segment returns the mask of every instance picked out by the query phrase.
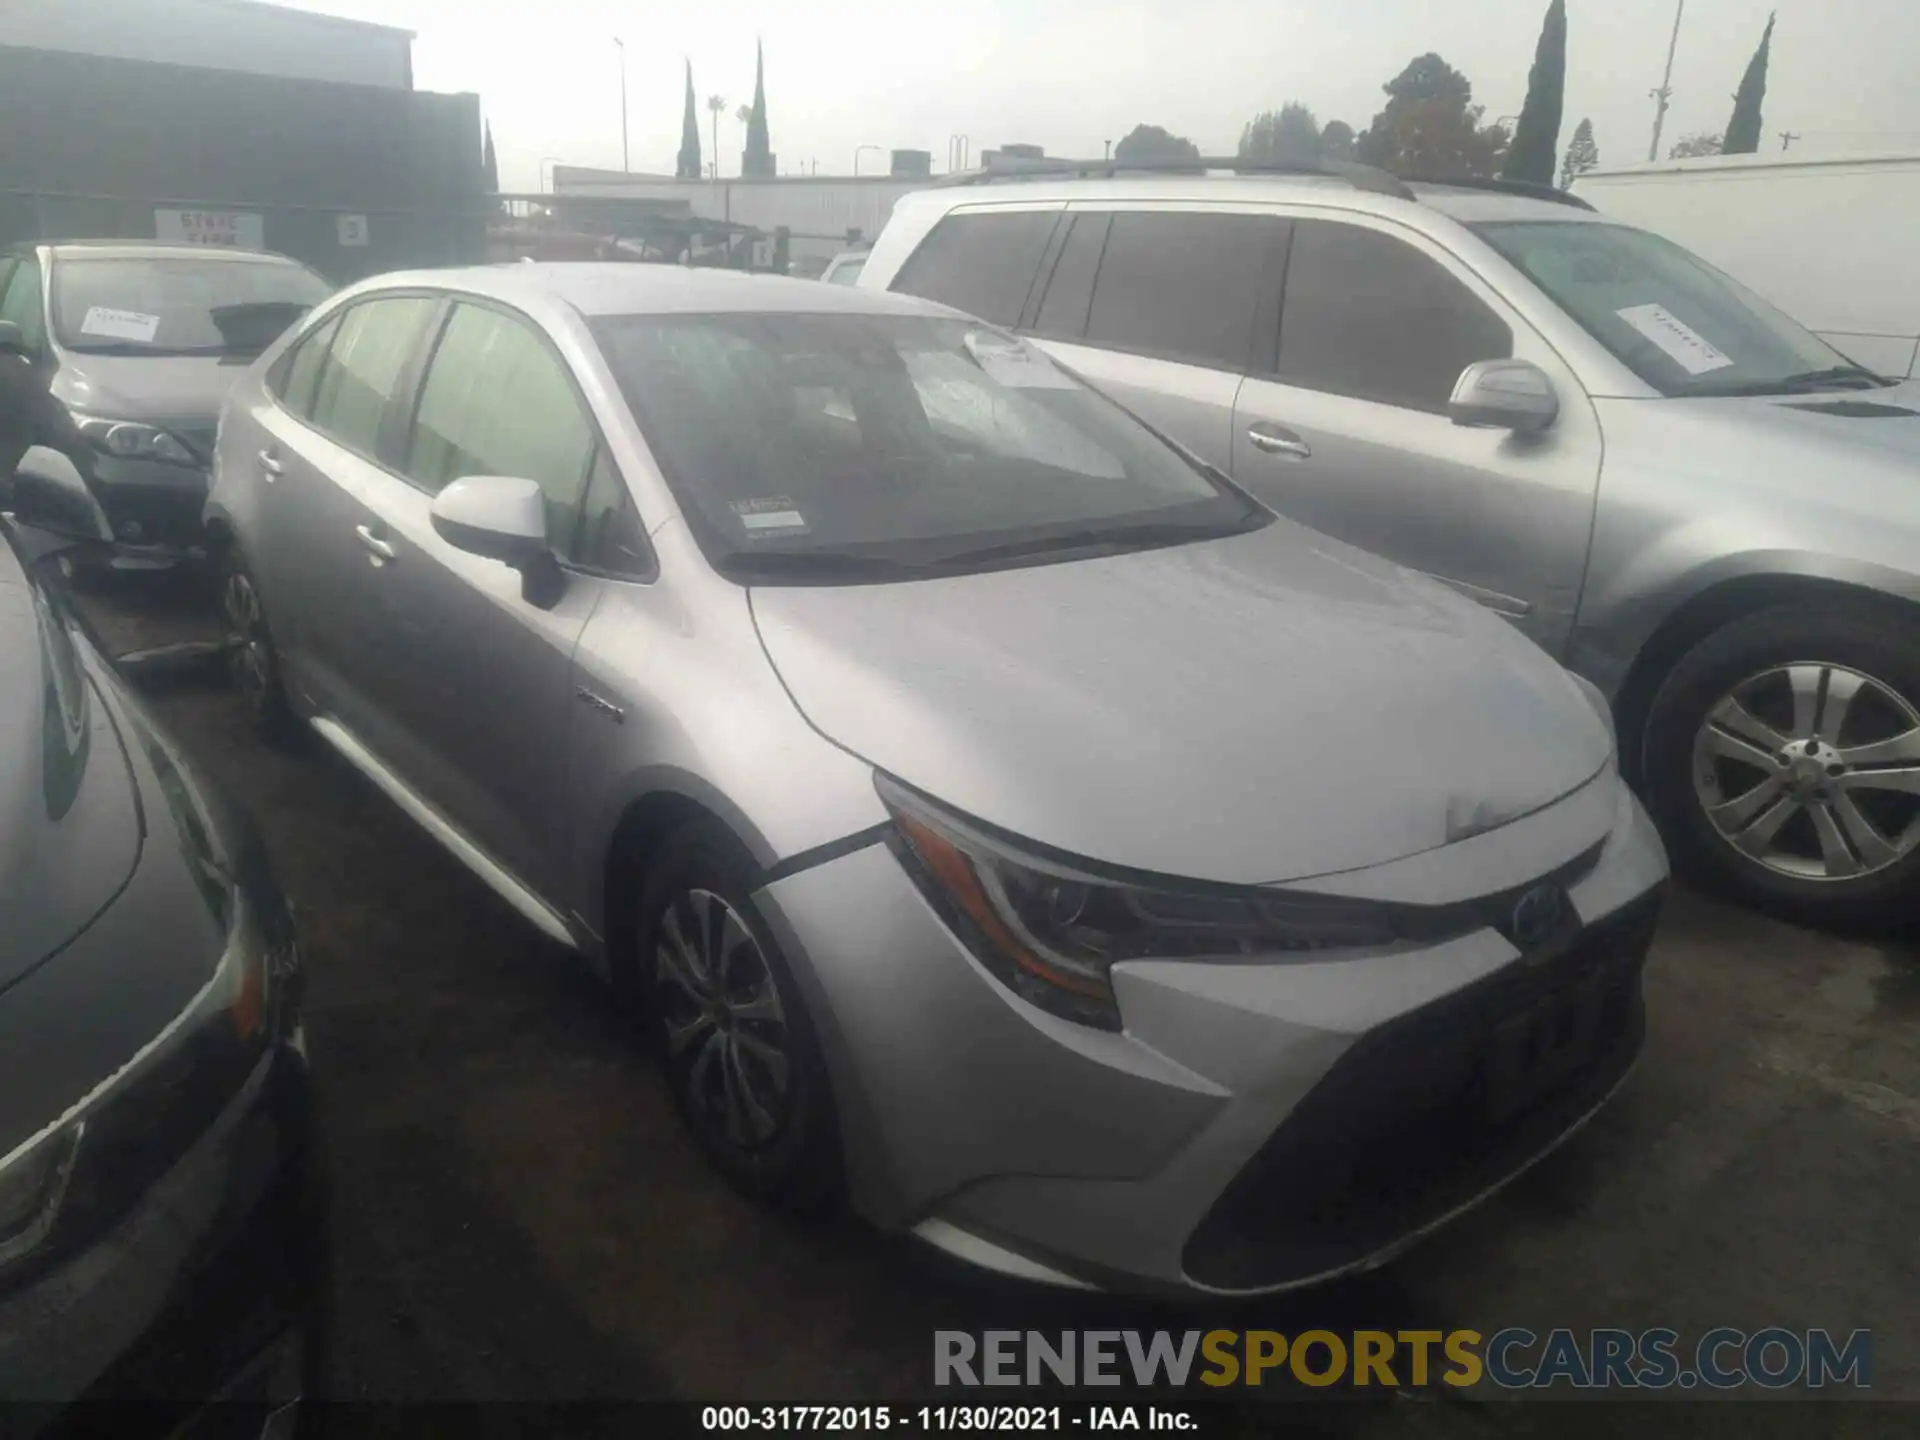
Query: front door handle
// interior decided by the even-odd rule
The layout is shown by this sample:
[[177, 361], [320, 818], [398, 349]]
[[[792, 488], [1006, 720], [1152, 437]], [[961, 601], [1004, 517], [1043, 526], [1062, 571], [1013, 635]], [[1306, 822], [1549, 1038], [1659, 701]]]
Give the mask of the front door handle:
[[1310, 445], [1298, 434], [1284, 427], [1264, 422], [1252, 426], [1247, 432], [1248, 441], [1257, 449], [1263, 452], [1300, 460], [1309, 459], [1312, 453]]
[[356, 533], [363, 547], [369, 551], [374, 558], [374, 562], [377, 566], [397, 559], [395, 549], [366, 525], [356, 526]]
[[269, 447], [258, 452], [258, 460], [265, 479], [270, 483], [284, 475], [284, 465]]

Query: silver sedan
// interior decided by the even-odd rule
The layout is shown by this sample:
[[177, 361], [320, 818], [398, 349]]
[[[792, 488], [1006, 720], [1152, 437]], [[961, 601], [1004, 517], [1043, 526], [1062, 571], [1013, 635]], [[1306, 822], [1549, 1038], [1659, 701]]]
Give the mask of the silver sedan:
[[236, 677], [263, 727], [309, 726], [542, 931], [587, 955], [638, 1002], [689, 1131], [728, 1178], [768, 1202], [802, 1206], [842, 1192], [859, 1213], [991, 1268], [1066, 1285], [1236, 1292], [1282, 1289], [1375, 1264], [1518, 1173], [1586, 1119], [1624, 1077], [1642, 1042], [1640, 971], [1667, 870], [1659, 840], [1619, 778], [1604, 704], [1521, 635], [1442, 586], [1281, 519], [1020, 340], [934, 304], [837, 286], [661, 267], [525, 266], [387, 276], [341, 293], [267, 354], [227, 404], [208, 518], [223, 548]]

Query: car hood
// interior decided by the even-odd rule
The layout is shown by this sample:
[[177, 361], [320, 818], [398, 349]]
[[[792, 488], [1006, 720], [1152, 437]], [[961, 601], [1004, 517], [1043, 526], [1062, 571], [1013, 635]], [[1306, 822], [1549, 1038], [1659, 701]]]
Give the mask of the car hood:
[[0, 542], [0, 917], [0, 992], [6, 989], [86, 927], [125, 886], [140, 857], [142, 828], [135, 780], [111, 716], [97, 699], [49, 598], [28, 580], [11, 548]]
[[146, 357], [65, 352], [53, 386], [55, 396], [72, 408], [115, 418], [194, 427], [212, 427], [228, 390], [247, 372], [252, 357], [207, 355]]
[[1549, 804], [1597, 774], [1612, 753], [1608, 729], [1569, 676], [1523, 635], [1440, 585], [1282, 520], [1255, 532], [1201, 544], [912, 583], [839, 588], [755, 588], [750, 596], [765, 650], [800, 710], [826, 738], [974, 818], [1075, 855], [1163, 874], [1241, 883], [1286, 881], [1379, 864], [1491, 829]]

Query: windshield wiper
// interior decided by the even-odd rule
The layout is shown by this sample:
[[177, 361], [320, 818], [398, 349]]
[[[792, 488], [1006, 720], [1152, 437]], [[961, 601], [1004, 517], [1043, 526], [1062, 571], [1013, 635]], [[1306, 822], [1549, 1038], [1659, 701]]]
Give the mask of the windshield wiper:
[[931, 567], [942, 568], [958, 565], [982, 564], [1065, 550], [1091, 549], [1117, 550], [1175, 544], [1204, 539], [1213, 539], [1236, 533], [1241, 526], [1216, 522], [1200, 523], [1145, 522], [1096, 528], [1090, 527], [1043, 536], [1032, 537], [939, 555], [928, 562]]
[[[1801, 372], [1772, 380], [1743, 382], [1720, 388], [1704, 387], [1692, 393], [1700, 395], [1747, 396], [1808, 393], [1836, 386], [1851, 388], [1879, 388], [1896, 384], [1893, 380], [1856, 364], [1848, 364]], [[1866, 382], [1858, 386], [1848, 385], [1847, 382]]]

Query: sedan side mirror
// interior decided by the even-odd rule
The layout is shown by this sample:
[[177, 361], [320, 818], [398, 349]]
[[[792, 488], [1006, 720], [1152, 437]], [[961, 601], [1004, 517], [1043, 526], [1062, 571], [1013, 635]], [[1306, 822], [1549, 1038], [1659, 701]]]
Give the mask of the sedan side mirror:
[[523, 598], [541, 608], [551, 608], [564, 585], [564, 577], [546, 534], [545, 496], [533, 480], [496, 476], [470, 476], [450, 483], [435, 496], [430, 509], [431, 521], [438, 536], [457, 549], [503, 563], [521, 573]]
[[42, 446], [27, 448], [14, 473], [8, 505], [16, 523], [69, 540], [112, 545], [112, 532], [99, 502], [72, 460], [64, 453]]
[[1531, 361], [1507, 359], [1473, 363], [1462, 372], [1448, 403], [1448, 415], [1455, 425], [1504, 428], [1519, 433], [1535, 433], [1553, 426], [1560, 408], [1551, 378]]

